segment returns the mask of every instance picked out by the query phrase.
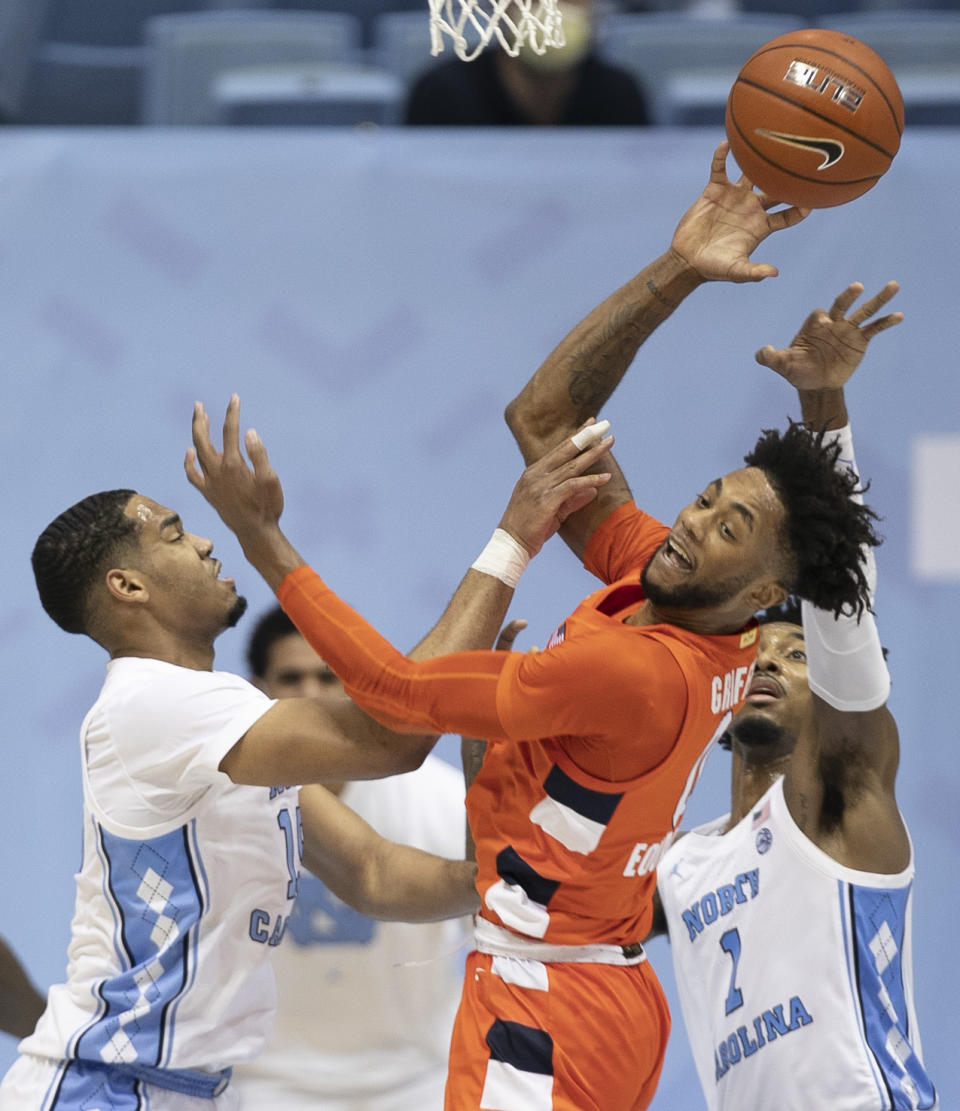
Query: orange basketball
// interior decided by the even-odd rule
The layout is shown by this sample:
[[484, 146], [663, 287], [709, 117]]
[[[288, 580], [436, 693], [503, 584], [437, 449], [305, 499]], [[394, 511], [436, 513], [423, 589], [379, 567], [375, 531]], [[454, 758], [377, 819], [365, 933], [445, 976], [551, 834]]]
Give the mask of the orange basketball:
[[855, 199], [872, 187], [887, 170], [899, 148], [904, 122], [903, 100], [895, 79], [883, 59], [861, 41], [836, 30], [810, 28], [784, 34], [765, 44], [746, 61], [730, 91], [726, 108], [726, 130], [732, 152], [743, 173], [757, 186], [779, 201], [809, 208], [831, 207]]

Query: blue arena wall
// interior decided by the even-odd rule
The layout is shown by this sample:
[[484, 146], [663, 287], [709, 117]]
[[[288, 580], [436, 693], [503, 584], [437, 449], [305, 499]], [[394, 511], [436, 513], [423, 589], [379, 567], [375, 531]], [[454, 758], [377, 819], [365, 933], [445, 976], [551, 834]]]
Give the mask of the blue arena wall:
[[[35, 536], [61, 509], [95, 490], [130, 485], [180, 510], [189, 529], [209, 536], [258, 614], [270, 594], [181, 472], [193, 401], [201, 398], [217, 420], [232, 391], [242, 396], [244, 424], [258, 429], [286, 486], [288, 534], [327, 579], [401, 647], [411, 646], [430, 626], [497, 521], [522, 464], [501, 416], [505, 404], [575, 320], [667, 246], [678, 218], [705, 183], [717, 131], [635, 132], [52, 131], [8, 129], [0, 137], [0, 304], [4, 545], [0, 549], [0, 650], [6, 711], [6, 805], [0, 928], [42, 987], [62, 977], [81, 838], [77, 728], [102, 679], [104, 656], [93, 644], [57, 631], [37, 603], [28, 562]], [[917, 998], [926, 1059], [947, 1108], [960, 1102], [960, 1069], [953, 1038], [960, 978], [942, 927], [957, 922], [957, 725], [953, 705], [960, 620], [960, 391], [956, 335], [960, 133], [944, 128], [908, 133], [892, 169], [874, 190], [848, 206], [820, 212], [762, 245], [753, 257], [779, 266], [780, 277], [754, 286], [705, 286], [649, 340], [610, 407], [619, 459], [642, 505], [667, 520], [708, 480], [738, 464], [760, 430], [797, 412], [791, 389], [752, 359], [757, 347], [787, 344], [806, 315], [856, 279], [872, 292], [892, 277], [900, 281], [904, 324], [877, 339], [848, 391], [860, 463], [884, 520], [877, 613], [891, 668], [903, 750], [898, 792], [918, 853], [915, 920]], [[512, 613], [531, 622], [518, 647], [544, 643], [552, 628], [594, 584], [557, 540], [538, 557], [519, 588]], [[661, 941], [650, 952], [674, 1005], [674, 1033], [656, 1107], [666, 1111], [702, 1105], [673, 992], [668, 947]], [[687, 815], [697, 822], [727, 809], [727, 757], [713, 754]], [[216, 666], [243, 672], [244, 625], [221, 638]], [[15, 1056], [14, 1040], [0, 1037], [0, 1069]]]

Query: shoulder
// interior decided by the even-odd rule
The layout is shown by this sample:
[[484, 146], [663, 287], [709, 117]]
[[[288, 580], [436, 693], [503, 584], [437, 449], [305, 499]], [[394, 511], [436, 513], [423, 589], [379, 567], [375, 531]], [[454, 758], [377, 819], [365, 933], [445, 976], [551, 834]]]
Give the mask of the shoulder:
[[632, 573], [641, 571], [669, 532], [665, 525], [639, 508], [631, 499], [617, 506], [595, 528], [584, 549], [584, 567], [604, 582], [611, 583]]
[[206, 691], [231, 690], [259, 693], [253, 685], [239, 675], [223, 671], [194, 669], [180, 666], [160, 660], [129, 657], [123, 657], [109, 661], [107, 668], [107, 681], [104, 688], [112, 694], [124, 691], [142, 691], [161, 690], [166, 693], [173, 689], [202, 693]]
[[239, 717], [248, 725], [270, 708], [272, 701], [246, 680], [232, 673], [190, 669], [155, 660], [121, 659], [108, 664], [108, 675], [98, 705], [108, 713], [112, 731], [119, 735], [132, 732], [147, 741], [159, 736], [170, 741], [182, 734], [214, 729]]

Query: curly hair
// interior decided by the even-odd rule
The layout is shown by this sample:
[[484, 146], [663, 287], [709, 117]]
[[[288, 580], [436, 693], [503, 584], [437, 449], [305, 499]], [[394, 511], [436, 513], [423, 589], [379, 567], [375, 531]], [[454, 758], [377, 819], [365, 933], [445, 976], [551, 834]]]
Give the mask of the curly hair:
[[300, 635], [296, 626], [280, 606], [274, 606], [264, 613], [258, 620], [251, 634], [247, 647], [246, 656], [250, 674], [260, 679], [265, 679], [270, 651], [274, 644], [290, 635]]
[[119, 489], [90, 495], [63, 512], [43, 530], [35, 545], [30, 559], [42, 607], [59, 627], [70, 633], [89, 633], [89, 604], [92, 588], [99, 577], [137, 535], [138, 526], [135, 520], [125, 515], [124, 510], [135, 490]]
[[882, 541], [873, 526], [879, 516], [868, 506], [851, 497], [866, 490], [851, 470], [835, 468], [840, 449], [839, 443], [824, 444], [824, 432], [811, 432], [805, 425], [791, 420], [786, 431], [764, 430], [752, 451], [743, 458], [747, 464], [763, 470], [786, 510], [785, 541], [790, 553], [789, 590], [838, 617], [843, 610], [859, 615], [870, 608], [869, 587], [861, 560], [861, 548], [878, 546]]

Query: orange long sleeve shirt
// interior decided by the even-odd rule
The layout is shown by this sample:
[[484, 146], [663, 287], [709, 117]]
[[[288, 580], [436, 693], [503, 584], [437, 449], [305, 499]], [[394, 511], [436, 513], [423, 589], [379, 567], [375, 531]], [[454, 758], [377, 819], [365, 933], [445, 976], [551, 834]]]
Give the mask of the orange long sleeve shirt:
[[[623, 621], [644, 600], [639, 575], [669, 530], [630, 503], [618, 508], [596, 529], [585, 554], [585, 566], [608, 585], [583, 600], [540, 653], [466, 652], [414, 663], [398, 652], [305, 566], [287, 576], [278, 590], [279, 601], [306, 637], [342, 679], [350, 696], [380, 721], [405, 731], [456, 732], [489, 740], [483, 766], [467, 795], [467, 807], [476, 848], [483, 917], [523, 935], [559, 944], [634, 943], [648, 932], [657, 861], [672, 839], [709, 748], [743, 700], [755, 656], [756, 626], [731, 635], [705, 636], [671, 625], [635, 626]], [[646, 745], [668, 755], [640, 775], [632, 774]]]

